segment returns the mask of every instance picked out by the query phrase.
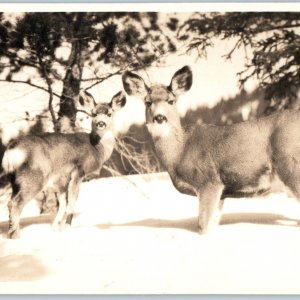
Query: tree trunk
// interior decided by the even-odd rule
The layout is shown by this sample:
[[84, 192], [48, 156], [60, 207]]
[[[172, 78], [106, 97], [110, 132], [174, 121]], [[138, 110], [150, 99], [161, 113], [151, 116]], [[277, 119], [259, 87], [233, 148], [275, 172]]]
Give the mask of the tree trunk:
[[[81, 42], [80, 38], [75, 36], [72, 41], [71, 46], [71, 51], [68, 63], [67, 69], [63, 83], [63, 88], [62, 95], [60, 101], [60, 108], [58, 114], [58, 131], [63, 132], [68, 132], [73, 131], [75, 127], [76, 113], [76, 100], [79, 94], [84, 62], [83, 55], [83, 49], [84, 47]], [[80, 29], [80, 25], [82, 17], [81, 14], [77, 14], [77, 19], [74, 24], [74, 29], [77, 29], [73, 32], [78, 32]]]

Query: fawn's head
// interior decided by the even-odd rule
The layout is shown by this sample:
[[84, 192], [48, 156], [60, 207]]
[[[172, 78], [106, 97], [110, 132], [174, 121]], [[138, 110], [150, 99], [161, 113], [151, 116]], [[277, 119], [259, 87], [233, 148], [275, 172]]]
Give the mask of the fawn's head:
[[191, 70], [187, 65], [175, 73], [172, 78], [169, 86], [158, 84], [153, 85], [149, 87], [145, 84], [144, 80], [138, 75], [128, 71], [124, 73], [122, 79], [124, 88], [128, 95], [136, 96], [144, 100], [146, 107], [146, 122], [150, 130], [156, 128], [156, 134], [161, 135], [165, 130], [170, 128], [170, 126], [177, 126], [180, 119], [176, 104], [178, 96], [189, 90], [192, 84], [192, 74]]
[[85, 95], [79, 100], [84, 101], [89, 103], [90, 110], [89, 113], [92, 119], [91, 132], [92, 136], [97, 137], [101, 139], [106, 135], [114, 135], [114, 124], [113, 120], [115, 112], [122, 108], [126, 103], [126, 98], [124, 93], [121, 91], [114, 95], [109, 103], [98, 103], [97, 105], [92, 95], [85, 91]]

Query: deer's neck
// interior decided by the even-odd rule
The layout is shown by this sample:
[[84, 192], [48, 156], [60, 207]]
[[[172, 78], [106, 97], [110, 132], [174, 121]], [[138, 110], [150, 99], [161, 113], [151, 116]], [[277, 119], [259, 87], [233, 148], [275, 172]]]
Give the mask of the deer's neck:
[[116, 143], [114, 134], [112, 132], [108, 132], [101, 138], [100, 143], [102, 144], [103, 150], [104, 155], [103, 156], [104, 161], [108, 160], [112, 154], [114, 148]]
[[115, 137], [113, 133], [111, 132], [107, 132], [101, 139], [99, 136], [95, 136], [91, 135], [91, 142], [102, 156], [103, 160], [103, 162], [107, 161], [110, 157], [112, 153], [116, 142], [115, 141]]
[[[186, 131], [182, 127], [181, 125], [176, 127], [170, 126], [166, 124], [160, 125], [155, 124], [147, 127], [152, 137], [154, 144], [155, 150], [162, 164], [167, 168], [168, 172], [172, 173], [177, 165], [180, 161], [188, 135]], [[159, 135], [155, 130], [160, 127], [154, 128], [157, 126], [167, 126], [164, 128], [159, 128]]]

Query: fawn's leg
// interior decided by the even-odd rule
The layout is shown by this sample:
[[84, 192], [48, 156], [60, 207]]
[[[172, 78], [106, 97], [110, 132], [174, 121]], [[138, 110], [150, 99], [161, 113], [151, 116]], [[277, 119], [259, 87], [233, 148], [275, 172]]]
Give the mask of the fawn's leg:
[[66, 223], [70, 225], [71, 225], [76, 202], [78, 197], [80, 185], [82, 181], [83, 175], [78, 169], [76, 169], [72, 172], [71, 177], [71, 179], [68, 186], [68, 201], [66, 215]]
[[35, 197], [37, 201], [39, 206], [40, 214], [44, 214], [45, 212], [45, 208], [47, 199], [47, 195], [46, 191], [43, 191], [40, 193]]
[[8, 204], [9, 216], [8, 238], [13, 239], [19, 238], [20, 234], [20, 224], [19, 226], [20, 220], [20, 216], [23, 209], [25, 205], [29, 200], [25, 201], [20, 194], [19, 192], [18, 194], [13, 197], [9, 202]]
[[37, 170], [31, 170], [29, 169], [25, 171], [21, 171], [11, 176], [12, 193], [12, 197], [8, 204], [9, 216], [9, 221], [8, 238], [14, 239], [19, 237], [20, 225], [19, 227], [21, 213], [25, 205], [32, 199], [42, 190], [43, 182], [43, 178], [42, 173]]
[[57, 194], [58, 204], [58, 210], [55, 218], [52, 224], [52, 226], [53, 230], [57, 231], [61, 229], [61, 227], [63, 227], [64, 223], [63, 221], [65, 217], [66, 213], [67, 201], [67, 192], [65, 191], [60, 192], [62, 193]]
[[66, 221], [66, 213], [68, 202], [68, 193], [69, 185], [72, 180], [72, 175], [73, 173], [76, 168], [71, 164], [70, 165], [66, 165], [61, 171], [61, 176], [55, 181], [54, 186], [55, 186], [58, 203], [58, 210], [55, 218], [53, 222], [52, 226], [54, 230], [60, 230], [64, 228]]
[[49, 213], [53, 214], [56, 213], [57, 213], [58, 205], [58, 201], [56, 193], [50, 189], [45, 190], [39, 194], [37, 199], [39, 204], [40, 212], [40, 214]]
[[199, 201], [199, 221], [198, 219], [199, 225], [200, 233], [205, 234], [209, 233], [215, 226], [219, 224], [220, 219], [224, 200], [221, 200], [221, 197], [223, 189], [222, 185], [207, 184], [201, 187], [197, 193]]

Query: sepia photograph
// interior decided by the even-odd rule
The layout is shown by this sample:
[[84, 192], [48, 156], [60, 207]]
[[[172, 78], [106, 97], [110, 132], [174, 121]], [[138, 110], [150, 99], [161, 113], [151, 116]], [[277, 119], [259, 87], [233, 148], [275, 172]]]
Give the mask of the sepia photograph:
[[6, 4], [0, 8], [0, 294], [79, 294], [83, 295], [224, 294], [256, 295], [267, 294], [300, 294], [298, 277], [300, 263], [300, 4], [259, 3], [237, 4], [221, 3], [77, 4]]

